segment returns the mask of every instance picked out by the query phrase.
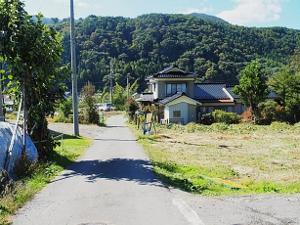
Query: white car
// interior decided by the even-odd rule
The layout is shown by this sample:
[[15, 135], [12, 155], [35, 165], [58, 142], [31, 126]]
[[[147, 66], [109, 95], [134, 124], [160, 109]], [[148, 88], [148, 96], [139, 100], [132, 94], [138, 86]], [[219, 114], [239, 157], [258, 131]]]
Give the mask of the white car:
[[98, 105], [98, 110], [101, 111], [110, 111], [114, 110], [114, 108], [111, 103], [102, 103]]

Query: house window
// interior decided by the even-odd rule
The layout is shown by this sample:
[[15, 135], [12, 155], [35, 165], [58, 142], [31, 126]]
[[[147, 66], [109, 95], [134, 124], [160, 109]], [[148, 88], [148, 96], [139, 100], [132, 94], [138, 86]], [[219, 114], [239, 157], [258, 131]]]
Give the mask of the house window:
[[181, 111], [173, 111], [173, 118], [181, 118]]
[[186, 92], [187, 87], [186, 83], [173, 83], [171, 84], [167, 84], [167, 94], [166, 92], [167, 96], [168, 96], [176, 94], [178, 92]]

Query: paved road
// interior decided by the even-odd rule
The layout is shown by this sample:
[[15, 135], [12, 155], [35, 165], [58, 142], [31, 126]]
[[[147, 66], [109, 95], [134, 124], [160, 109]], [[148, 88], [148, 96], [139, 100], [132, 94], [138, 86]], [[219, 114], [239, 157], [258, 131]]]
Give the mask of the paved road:
[[[148, 159], [130, 131], [125, 125], [123, 116], [114, 116], [108, 120], [108, 127], [104, 128], [81, 126], [81, 133], [94, 139], [94, 143], [80, 160], [59, 176], [22, 209], [18, 213], [14, 218], [14, 225], [121, 225], [257, 225], [285, 225], [300, 224], [300, 195], [288, 196], [253, 196], [222, 198], [210, 198], [186, 193], [165, 187], [154, 175], [151, 170], [151, 166]], [[70, 126], [59, 124], [50, 126], [54, 130], [70, 132]]]

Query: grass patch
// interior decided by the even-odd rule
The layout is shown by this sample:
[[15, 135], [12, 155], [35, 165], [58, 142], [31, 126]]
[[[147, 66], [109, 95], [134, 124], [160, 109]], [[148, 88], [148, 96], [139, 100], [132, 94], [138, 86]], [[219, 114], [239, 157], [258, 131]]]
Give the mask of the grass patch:
[[157, 126], [157, 131], [156, 135], [144, 136], [137, 131], [135, 131], [139, 141], [147, 152], [153, 164], [155, 173], [159, 176], [167, 183], [173, 186], [189, 192], [200, 193], [206, 195], [226, 195], [264, 193], [300, 193], [300, 142], [299, 144], [300, 132], [299, 125], [294, 126], [283, 123], [275, 123], [269, 126], [262, 126], [250, 124], [233, 124], [231, 125], [219, 123], [208, 126], [195, 124], [189, 124], [185, 126], [175, 125], [171, 125], [165, 126], [161, 125]]
[[71, 163], [75, 161], [87, 148], [91, 142], [89, 139], [83, 138], [78, 138], [70, 136], [66, 136], [65, 140], [61, 141], [61, 146], [57, 146], [51, 155], [48, 162], [41, 164], [37, 165], [36, 169], [29, 176], [17, 181], [11, 193], [7, 195], [0, 199], [0, 224], [10, 224], [10, 219], [9, 217], [13, 214], [29, 200], [33, 198], [33, 196], [49, 183], [50, 181], [62, 171]]

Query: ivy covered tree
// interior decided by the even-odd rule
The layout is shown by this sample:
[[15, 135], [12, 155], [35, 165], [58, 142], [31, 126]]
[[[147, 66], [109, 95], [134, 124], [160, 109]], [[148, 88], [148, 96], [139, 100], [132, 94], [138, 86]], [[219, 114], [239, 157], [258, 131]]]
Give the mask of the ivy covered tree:
[[10, 91], [15, 93], [16, 96], [20, 96], [21, 91], [25, 97], [25, 103], [28, 114], [27, 131], [35, 143], [39, 152], [40, 159], [46, 159], [47, 155], [53, 148], [55, 144], [50, 135], [47, 125], [47, 116], [53, 114], [58, 100], [63, 98], [65, 88], [64, 84], [65, 76], [65, 68], [61, 67], [61, 55], [63, 50], [59, 34], [53, 29], [43, 24], [41, 14], [35, 20], [25, 12], [23, 2], [15, 0], [0, 0], [1, 22], [5, 30], [1, 31], [3, 35], [1, 53], [4, 57], [8, 66], [10, 74], [7, 78], [9, 82]]
[[234, 91], [237, 95], [238, 94], [245, 105], [251, 108], [253, 115], [253, 119], [256, 124], [259, 118], [259, 110], [258, 105], [265, 100], [268, 94], [267, 78], [266, 73], [264, 69], [258, 60], [255, 60], [250, 63], [241, 71], [239, 85], [235, 86]]
[[88, 82], [83, 88], [81, 92], [81, 100], [79, 106], [79, 122], [85, 124], [98, 124], [99, 122], [99, 115], [97, 111], [96, 104], [96, 99], [95, 95], [96, 91], [95, 90], [95, 86]]

